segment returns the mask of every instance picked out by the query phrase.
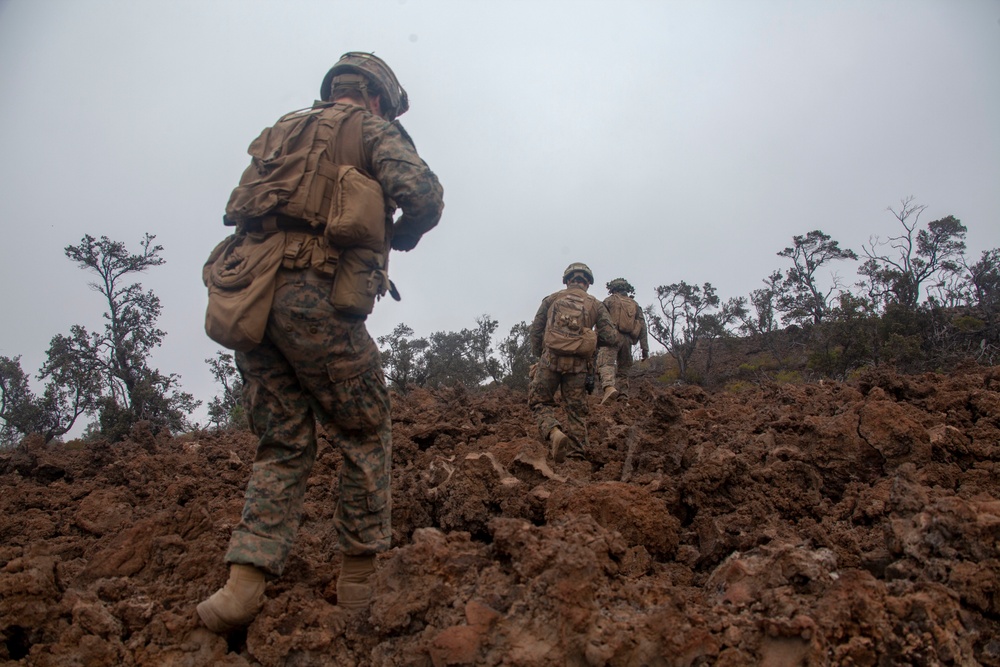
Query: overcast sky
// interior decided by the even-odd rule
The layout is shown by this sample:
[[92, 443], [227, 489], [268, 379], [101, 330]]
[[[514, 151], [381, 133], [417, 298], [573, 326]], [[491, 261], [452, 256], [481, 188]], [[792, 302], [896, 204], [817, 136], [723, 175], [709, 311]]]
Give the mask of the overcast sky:
[[[164, 373], [180, 373], [183, 388], [205, 402], [218, 392], [204, 360], [220, 349], [203, 334], [206, 295], [200, 268], [210, 249], [230, 231], [220, 221], [228, 196], [248, 161], [246, 147], [284, 112], [310, 105], [328, 68], [347, 50], [371, 51], [387, 60], [410, 95], [411, 110], [400, 118], [444, 186], [446, 207], [441, 223], [410, 253], [393, 253], [390, 270], [404, 300], [379, 302], [368, 326], [376, 338], [404, 321], [420, 336], [472, 327], [482, 313], [499, 320], [499, 335], [532, 316], [542, 298], [559, 287], [567, 263], [585, 261], [596, 272], [595, 296], [605, 297], [604, 282], [621, 275], [633, 283], [640, 305], [653, 304], [657, 285], [711, 282], [723, 299], [750, 294], [768, 274], [789, 264], [775, 254], [797, 236], [818, 228], [857, 253], [874, 233], [883, 237], [901, 231], [888, 209], [911, 195], [925, 208], [922, 223], [954, 214], [968, 227], [969, 258], [1000, 245], [1000, 0], [809, 1], [365, 0], [0, 0], [0, 197], [3, 232], [0, 355], [21, 356], [24, 370], [33, 375], [43, 362], [50, 338], [76, 324], [99, 330], [104, 304], [62, 250], [87, 234], [122, 241], [136, 253], [144, 233], [154, 234], [167, 262], [139, 278], [162, 299], [165, 338], [152, 363]], [[848, 283], [856, 280], [855, 266], [842, 264], [836, 270]]]

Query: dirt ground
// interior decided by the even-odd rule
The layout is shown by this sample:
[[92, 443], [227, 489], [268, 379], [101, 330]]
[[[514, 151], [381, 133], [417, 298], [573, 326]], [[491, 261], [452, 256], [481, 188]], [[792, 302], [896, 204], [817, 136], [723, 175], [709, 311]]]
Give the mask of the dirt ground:
[[225, 581], [222, 559], [231, 529], [238, 520], [255, 447], [249, 433], [202, 433], [169, 439], [137, 427], [130, 440], [115, 445], [71, 443], [0, 455], [0, 664], [44, 666], [357, 665], [429, 666], [472, 665], [562, 666], [567, 665], [981, 665], [1000, 667], [1000, 369], [965, 368], [948, 375], [905, 376], [873, 371], [849, 383], [763, 386], [735, 393], [633, 380], [631, 400], [601, 407], [594, 396], [589, 419], [592, 464], [568, 463], [549, 468], [524, 396], [505, 389], [425, 391], [394, 397], [394, 548], [378, 558], [377, 593], [369, 616], [349, 618], [345, 634], [333, 633], [339, 561], [332, 524], [340, 457], [325, 441], [312, 475], [300, 535], [284, 576], [268, 585], [268, 603], [248, 629], [221, 638], [198, 626], [194, 606]]

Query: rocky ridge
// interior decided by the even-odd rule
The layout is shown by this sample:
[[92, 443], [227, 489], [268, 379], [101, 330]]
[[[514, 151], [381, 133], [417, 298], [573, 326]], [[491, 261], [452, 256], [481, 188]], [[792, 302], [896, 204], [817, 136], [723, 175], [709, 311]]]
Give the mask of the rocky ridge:
[[324, 441], [309, 484], [300, 536], [283, 577], [269, 584], [266, 608], [246, 630], [221, 638], [199, 626], [193, 607], [226, 579], [222, 556], [239, 512], [254, 453], [254, 437], [244, 432], [154, 436], [141, 426], [119, 444], [73, 442], [46, 447], [34, 442], [0, 456], [0, 665], [64, 666], [83, 665], [231, 666], [374, 665], [437, 667], [452, 665], [987, 665], [1000, 667], [1000, 371], [967, 366], [952, 373], [905, 376], [879, 369], [850, 382], [768, 385], [727, 392], [633, 380], [632, 398], [602, 407], [593, 399], [589, 421], [592, 463], [551, 464], [535, 434], [525, 395], [505, 389], [416, 391], [394, 398], [394, 548], [378, 558], [377, 593], [369, 616], [348, 619], [346, 632], [338, 635], [335, 581], [340, 566], [331, 522], [340, 456]]

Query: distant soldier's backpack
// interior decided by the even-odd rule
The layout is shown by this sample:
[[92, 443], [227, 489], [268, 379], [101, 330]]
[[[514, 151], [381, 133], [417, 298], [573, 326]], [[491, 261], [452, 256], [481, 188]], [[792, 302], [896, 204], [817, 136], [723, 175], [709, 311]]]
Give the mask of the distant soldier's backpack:
[[609, 312], [610, 318], [620, 333], [630, 337], [633, 343], [637, 342], [640, 328], [638, 320], [638, 305], [632, 298], [614, 295], [604, 301]]
[[575, 290], [566, 290], [549, 306], [548, 319], [543, 340], [544, 346], [557, 356], [575, 356], [589, 359], [597, 348], [597, 333], [592, 329], [593, 324], [587, 314], [587, 303], [586, 294]]

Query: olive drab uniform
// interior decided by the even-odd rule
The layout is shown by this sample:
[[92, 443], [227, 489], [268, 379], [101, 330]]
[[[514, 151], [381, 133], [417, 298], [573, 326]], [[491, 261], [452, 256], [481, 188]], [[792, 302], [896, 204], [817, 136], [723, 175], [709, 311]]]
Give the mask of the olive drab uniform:
[[621, 292], [614, 292], [603, 301], [620, 336], [620, 343], [615, 347], [602, 348], [598, 352], [597, 363], [599, 376], [602, 389], [615, 388], [623, 395], [627, 395], [629, 387], [626, 372], [633, 364], [632, 347], [638, 342], [644, 358], [648, 357], [648, 342], [647, 329], [642, 309], [634, 299]]
[[[385, 207], [385, 258], [391, 247], [408, 250], [437, 223], [443, 210], [442, 187], [401, 127], [351, 103], [318, 102], [311, 109], [287, 115], [250, 145], [252, 160], [227, 207], [226, 223], [237, 225], [237, 234], [285, 233], [284, 259], [276, 277], [274, 296], [262, 343], [235, 356], [244, 381], [244, 402], [252, 431], [259, 437], [252, 475], [248, 484], [242, 518], [234, 530], [225, 559], [228, 563], [252, 565], [275, 577], [282, 572], [300, 521], [307, 479], [317, 454], [317, 421], [343, 457], [335, 522], [340, 550], [346, 555], [368, 555], [388, 549], [391, 535], [391, 436], [390, 403], [378, 349], [365, 327], [365, 315], [336, 309], [330, 298], [342, 250], [325, 237], [323, 227], [336, 191], [329, 184], [338, 167], [352, 166], [381, 185]], [[282, 122], [321, 128], [308, 141]], [[269, 169], [281, 188], [258, 185], [256, 180]], [[299, 151], [298, 172], [279, 159], [295, 150]], [[391, 222], [396, 205], [404, 212], [397, 222]]]
[[[576, 354], [567, 350], [569, 346], [563, 345], [564, 351], [559, 351], [559, 339], [553, 340], [552, 330], [559, 326], [555, 311], [563, 307], [570, 312], [578, 306], [581, 312], [582, 327], [600, 347], [616, 345], [618, 336], [605, 307], [581, 287], [571, 286], [543, 298], [530, 327], [529, 338], [533, 354], [540, 357], [529, 387], [529, 406], [535, 414], [541, 440], [546, 440], [555, 427], [563, 429], [572, 438], [567, 457], [582, 459], [589, 444], [585, 419], [589, 411], [585, 386], [588, 365], [593, 356], [594, 348], [578, 350]], [[554, 395], [558, 388], [561, 393], [567, 420], [564, 425], [556, 416]]]

